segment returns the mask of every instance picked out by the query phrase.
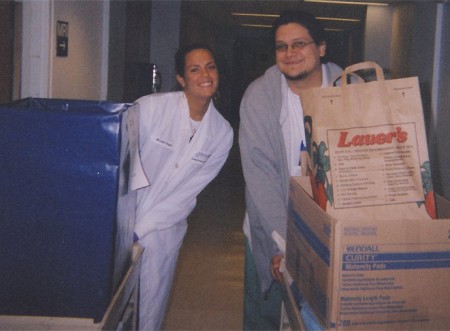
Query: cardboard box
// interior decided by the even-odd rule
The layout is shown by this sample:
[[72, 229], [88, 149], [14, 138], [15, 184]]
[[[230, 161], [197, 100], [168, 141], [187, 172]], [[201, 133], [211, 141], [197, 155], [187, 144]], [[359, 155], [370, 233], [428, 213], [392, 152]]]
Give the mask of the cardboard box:
[[[292, 177], [290, 187], [290, 200], [288, 226], [286, 245], [286, 266], [295, 283], [308, 301], [316, 316], [327, 330], [423, 330], [450, 329], [450, 219], [428, 220], [390, 220], [388, 214], [385, 221], [372, 221], [359, 218], [338, 220], [331, 218], [311, 199], [309, 178], [301, 177]], [[450, 203], [444, 199], [437, 197], [438, 215], [442, 218], [450, 218]]]

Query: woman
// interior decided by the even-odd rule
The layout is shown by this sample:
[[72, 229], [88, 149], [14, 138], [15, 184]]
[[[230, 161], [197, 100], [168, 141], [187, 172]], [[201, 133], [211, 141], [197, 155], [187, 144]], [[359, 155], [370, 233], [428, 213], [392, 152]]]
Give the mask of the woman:
[[187, 217], [195, 207], [197, 194], [218, 174], [226, 159], [233, 142], [233, 132], [231, 126], [219, 113], [213, 105], [212, 99], [218, 88], [219, 76], [213, 53], [207, 46], [196, 44], [179, 50], [176, 55], [177, 80], [183, 91], [148, 95], [137, 100], [140, 111], [140, 126], [139, 140], [140, 154], [145, 174], [150, 185], [138, 190], [136, 216], [135, 239], [145, 248], [141, 268], [140, 286], [139, 329], [144, 330], [157, 330], [161, 328], [166, 308], [180, 247], [187, 229]]

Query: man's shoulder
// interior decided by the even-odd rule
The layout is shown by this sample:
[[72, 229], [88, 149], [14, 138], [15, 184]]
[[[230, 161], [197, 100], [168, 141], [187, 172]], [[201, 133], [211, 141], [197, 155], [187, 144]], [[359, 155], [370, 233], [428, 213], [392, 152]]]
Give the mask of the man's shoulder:
[[341, 76], [343, 69], [338, 65], [332, 62], [328, 62], [324, 64], [325, 66], [325, 70], [327, 70], [327, 76], [329, 80], [328, 84], [333, 84], [333, 82]]
[[340, 66], [335, 63], [331, 62], [327, 62], [326, 64], [325, 62], [325, 66], [329, 69], [328, 70], [335, 72], [341, 72], [343, 70]]
[[281, 84], [281, 73], [276, 65], [273, 65], [266, 70], [263, 74], [250, 83], [247, 89], [247, 93], [266, 93], [265, 90], [268, 89], [273, 90], [279, 84]]

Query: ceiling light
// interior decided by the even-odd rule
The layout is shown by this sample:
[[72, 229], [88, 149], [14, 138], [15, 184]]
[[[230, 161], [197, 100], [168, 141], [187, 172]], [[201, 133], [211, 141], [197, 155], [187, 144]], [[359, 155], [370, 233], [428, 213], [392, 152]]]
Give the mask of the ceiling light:
[[[265, 14], [247, 13], [233, 13], [230, 15], [236, 16], [255, 17], [267, 17], [276, 18], [280, 16], [281, 15], [275, 14]], [[360, 20], [358, 19], [344, 18], [324, 17], [316, 17], [316, 19], [321, 20], [335, 21], [354, 22], [360, 22]]]
[[241, 26], [249, 27], [264, 28], [272, 28], [272, 25], [268, 25], [256, 24], [241, 24]]
[[335, 21], [352, 22], [360, 22], [360, 20], [359, 19], [343, 18], [324, 17], [316, 17], [316, 19], [320, 20]]
[[260, 17], [278, 17], [281, 15], [269, 14], [265, 14], [247, 13], [233, 13], [230, 15], [237, 16], [243, 16]]
[[366, 5], [366, 6], [370, 5], [375, 6], [386, 6], [390, 5], [386, 3], [373, 2], [353, 1], [346, 1], [328, 0], [304, 0], [304, 2], [326, 3], [329, 4], [338, 4], [357, 5]]

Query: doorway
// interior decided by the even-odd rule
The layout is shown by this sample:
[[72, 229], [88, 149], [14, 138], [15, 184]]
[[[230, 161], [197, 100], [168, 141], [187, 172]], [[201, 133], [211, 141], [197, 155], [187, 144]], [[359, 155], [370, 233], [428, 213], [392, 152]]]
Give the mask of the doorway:
[[13, 99], [14, 66], [15, 28], [14, 30], [15, 22], [15, 1], [0, 1], [0, 104], [12, 101]]

